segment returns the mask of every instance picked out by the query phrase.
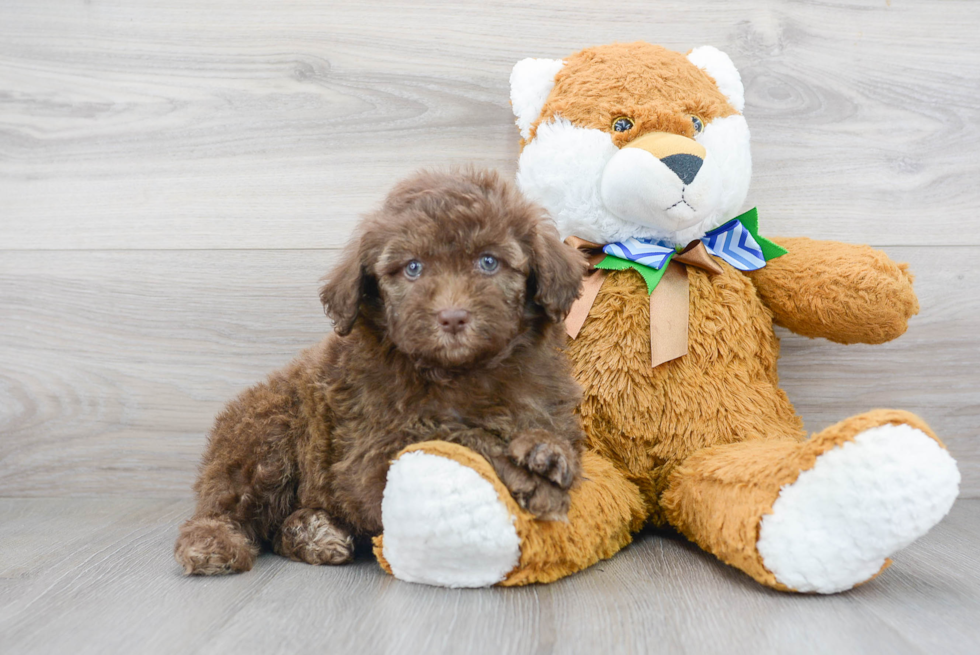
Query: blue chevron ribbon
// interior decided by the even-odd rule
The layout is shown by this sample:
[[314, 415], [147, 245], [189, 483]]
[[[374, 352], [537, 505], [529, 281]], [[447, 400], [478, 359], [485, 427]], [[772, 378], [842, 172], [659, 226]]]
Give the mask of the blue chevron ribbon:
[[656, 270], [663, 268], [676, 251], [673, 247], [666, 246], [656, 241], [644, 238], [629, 238], [624, 241], [606, 244], [602, 249], [607, 255], [638, 263]]
[[720, 227], [707, 233], [702, 240], [708, 252], [720, 258], [738, 270], [745, 271], [758, 270], [767, 264], [761, 248], [747, 228], [736, 218]]
[[[753, 208], [706, 234], [700, 239], [708, 252], [740, 271], [753, 271], [764, 267], [767, 261], [786, 254], [786, 249], [758, 234], [758, 211]], [[608, 257], [594, 266], [601, 269], [615, 270], [634, 267], [643, 277], [651, 294], [657, 285], [667, 264], [681, 248], [673, 248], [660, 242], [643, 238], [629, 238], [623, 241], [607, 244], [601, 248]]]

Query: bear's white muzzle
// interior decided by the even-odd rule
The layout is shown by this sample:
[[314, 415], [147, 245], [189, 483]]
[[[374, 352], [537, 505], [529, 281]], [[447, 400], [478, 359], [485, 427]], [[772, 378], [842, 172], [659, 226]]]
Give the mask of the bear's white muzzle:
[[[658, 158], [642, 148], [624, 147], [611, 158], [604, 168], [600, 184], [600, 193], [605, 207], [620, 219], [644, 225], [668, 232], [675, 232], [694, 226], [715, 212], [721, 201], [721, 172], [707, 153], [698, 168], [697, 163], [670, 161], [671, 157]], [[676, 158], [685, 157], [697, 158], [689, 155], [672, 155]]]

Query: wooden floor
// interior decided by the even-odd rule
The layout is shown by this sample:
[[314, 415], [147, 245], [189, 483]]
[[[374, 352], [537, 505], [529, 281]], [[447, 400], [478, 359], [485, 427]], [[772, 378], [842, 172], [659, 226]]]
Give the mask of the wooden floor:
[[369, 556], [342, 567], [315, 567], [264, 554], [250, 573], [217, 579], [183, 577], [170, 555], [175, 525], [192, 509], [189, 500], [117, 499], [0, 499], [0, 653], [42, 653], [267, 653], [453, 653], [506, 655], [514, 653], [832, 653], [836, 655], [855, 653], [975, 653], [980, 637], [980, 500], [961, 500], [937, 529], [896, 556], [896, 563], [877, 580], [836, 596], [792, 595], [766, 589], [676, 537], [647, 533], [615, 558], [556, 584], [512, 589], [448, 590], [401, 582], [385, 575]]
[[[259, 652], [969, 652], [976, 649], [980, 611], [980, 213], [980, 3], [937, 0], [666, 0], [489, 2], [282, 0], [3, 0], [0, 4], [0, 653]], [[909, 408], [929, 421], [958, 460], [963, 476], [960, 500], [948, 520], [905, 552], [881, 579], [837, 598], [797, 597], [767, 591], [675, 539], [648, 535], [612, 561], [557, 584], [520, 590], [446, 591], [403, 584], [383, 576], [369, 557], [342, 569], [315, 569], [265, 556], [249, 575], [223, 580], [183, 580], [169, 554], [177, 523], [190, 512], [189, 490], [210, 422], [224, 402], [330, 330], [317, 298], [318, 279], [336, 259], [358, 215], [376, 206], [391, 183], [420, 166], [475, 163], [514, 173], [519, 141], [508, 104], [507, 80], [512, 63], [526, 56], [561, 57], [588, 45], [638, 38], [681, 50], [708, 43], [728, 51], [743, 75], [756, 171], [747, 207], [759, 206], [763, 232], [869, 243], [912, 265], [922, 309], [903, 338], [880, 347], [843, 347], [782, 332], [781, 381], [811, 430], [873, 407]]]

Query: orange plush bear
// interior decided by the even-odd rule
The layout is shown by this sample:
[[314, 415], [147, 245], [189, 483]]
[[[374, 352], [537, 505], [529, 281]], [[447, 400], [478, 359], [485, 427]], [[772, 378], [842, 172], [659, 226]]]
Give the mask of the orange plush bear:
[[802, 335], [847, 343], [882, 343], [900, 336], [918, 306], [907, 267], [868, 247], [799, 238], [768, 239], [760, 234], [756, 210], [742, 211], [752, 169], [741, 79], [730, 59], [716, 48], [700, 47], [685, 55], [643, 42], [588, 48], [563, 60], [527, 59], [516, 64], [511, 77], [511, 100], [523, 140], [517, 181], [525, 193], [548, 209], [568, 242], [584, 251], [594, 266], [568, 319], [569, 353], [585, 395], [579, 411], [590, 442], [567, 522], [537, 522], [516, 504], [485, 461], [460, 446], [422, 443], [403, 452], [390, 469], [383, 507], [384, 534], [375, 547], [383, 566], [400, 578], [445, 586], [513, 585], [554, 580], [616, 553], [644, 523], [670, 524], [707, 551], [768, 586], [784, 590], [830, 593], [848, 589], [877, 575], [890, 563], [889, 556], [926, 532], [948, 512], [958, 492], [959, 472], [942, 443], [921, 419], [905, 411], [881, 409], [850, 417], [807, 438], [798, 415], [778, 384], [776, 323]]

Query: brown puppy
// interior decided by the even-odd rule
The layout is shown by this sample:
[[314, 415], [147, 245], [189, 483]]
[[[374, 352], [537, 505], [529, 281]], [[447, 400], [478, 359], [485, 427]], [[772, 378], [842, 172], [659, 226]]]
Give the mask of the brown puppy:
[[390, 460], [408, 444], [436, 439], [463, 444], [486, 457], [520, 504], [542, 519], [561, 518], [568, 509], [568, 491], [578, 477], [581, 427], [572, 413], [580, 394], [560, 349], [564, 341], [563, 318], [578, 294], [585, 261], [560, 242], [550, 220], [493, 172], [468, 171], [448, 174], [422, 173], [396, 186], [378, 212], [364, 220], [355, 242], [319, 293], [336, 332], [264, 382], [246, 391], [217, 417], [195, 488], [199, 497], [195, 516], [181, 527], [174, 554], [187, 574], [217, 574], [249, 570], [263, 543], [286, 557], [314, 564], [340, 564], [352, 558], [354, 539], [381, 533], [381, 502]]

